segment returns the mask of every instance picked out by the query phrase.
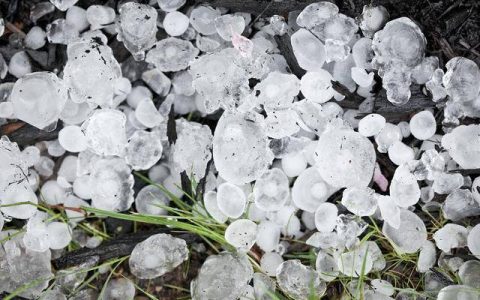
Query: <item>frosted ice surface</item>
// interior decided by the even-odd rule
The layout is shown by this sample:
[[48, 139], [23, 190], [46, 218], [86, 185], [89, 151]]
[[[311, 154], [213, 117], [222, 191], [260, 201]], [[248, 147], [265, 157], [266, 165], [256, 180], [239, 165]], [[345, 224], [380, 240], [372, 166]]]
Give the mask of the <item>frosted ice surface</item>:
[[312, 296], [313, 291], [315, 297], [320, 297], [326, 292], [326, 285], [324, 281], [320, 279], [318, 273], [310, 267], [304, 265], [298, 260], [287, 260], [278, 267], [276, 277], [279, 288], [294, 299], [305, 300]]
[[205, 208], [208, 213], [213, 219], [219, 223], [223, 224], [224, 223], [228, 220], [228, 216], [225, 215], [220, 209], [218, 205], [217, 198], [217, 193], [213, 191], [209, 191], [204, 194], [204, 198], [203, 199]]
[[388, 155], [391, 161], [396, 165], [401, 165], [410, 161], [414, 159], [415, 151], [407, 145], [400, 141], [396, 141], [389, 147], [388, 151]]
[[151, 63], [162, 72], [168, 72], [179, 71], [187, 68], [192, 60], [199, 54], [199, 50], [193, 46], [191, 42], [173, 37], [169, 37], [156, 43], [154, 48], [147, 53], [146, 62]]
[[136, 107], [135, 112], [135, 116], [138, 121], [143, 125], [148, 128], [152, 128], [160, 125], [164, 120], [163, 116], [159, 113], [154, 104], [152, 100], [148, 99], [144, 99], [139, 101]]
[[77, 103], [87, 102], [106, 107], [113, 105], [114, 90], [116, 80], [121, 77], [121, 71], [120, 66], [114, 57], [111, 48], [96, 42], [102, 38], [95, 37], [88, 41], [81, 41], [69, 44], [67, 50], [68, 60], [64, 69], [64, 81], [69, 90], [72, 100]]
[[114, 22], [115, 18], [115, 12], [113, 8], [107, 6], [99, 5], [90, 5], [86, 11], [86, 16], [88, 21], [91, 25], [91, 29], [94, 30], [99, 29], [105, 26]]
[[326, 58], [326, 52], [324, 44], [315, 36], [312, 33], [305, 29], [300, 29], [291, 35], [291, 42], [294, 54], [300, 67], [305, 70], [312, 71], [317, 71], [321, 70]]
[[319, 205], [315, 211], [315, 224], [318, 231], [323, 232], [329, 232], [333, 231], [336, 225], [336, 221], [338, 213], [338, 208], [332, 203], [324, 202]]
[[380, 6], [364, 5], [362, 13], [358, 18], [360, 28], [365, 37], [373, 37], [374, 33], [381, 29], [389, 19], [389, 14], [384, 6]]
[[256, 245], [261, 249], [266, 252], [272, 251], [276, 250], [280, 242], [281, 226], [273, 221], [261, 220], [257, 227], [256, 238]]
[[19, 51], [14, 54], [11, 58], [9, 62], [8, 68], [8, 72], [14, 76], [18, 78], [20, 78], [27, 74], [32, 72], [32, 66], [29, 58], [25, 51]]
[[175, 167], [180, 173], [186, 171], [188, 176], [193, 175], [197, 181], [204, 177], [208, 163], [211, 159], [212, 155], [211, 151], [212, 147], [212, 141], [213, 137], [209, 127], [195, 122], [191, 122], [181, 119], [177, 121], [177, 139], [172, 148], [172, 158]]
[[126, 278], [121, 277], [115, 279], [109, 280], [105, 288], [102, 300], [133, 300], [136, 292], [135, 284], [130, 280]]
[[83, 151], [87, 149], [87, 140], [85, 136], [80, 127], [73, 125], [69, 126], [66, 126], [61, 129], [59, 133], [59, 142], [64, 149], [70, 152], [79, 152]]
[[480, 168], [480, 157], [478, 154], [480, 151], [480, 139], [477, 138], [480, 134], [480, 125], [462, 125], [455, 128], [449, 133], [445, 134], [442, 139], [442, 147], [446, 149], [451, 157], [464, 169], [469, 169]]
[[417, 181], [416, 177], [414, 175], [409, 169], [407, 165], [401, 165], [396, 169], [391, 183], [390, 190], [390, 194], [392, 198], [398, 206], [405, 208], [412, 205], [416, 204], [420, 198], [420, 188]]
[[364, 136], [368, 137], [376, 135], [382, 130], [386, 123], [386, 122], [385, 118], [381, 115], [377, 114], [368, 114], [359, 121], [358, 128], [358, 132]]
[[331, 185], [337, 187], [360, 187], [368, 185], [372, 177], [375, 164], [376, 156], [372, 143], [369, 140], [358, 133], [347, 129], [332, 129], [321, 135], [317, 147], [315, 151], [317, 164], [320, 174], [325, 181]]
[[469, 233], [467, 238], [467, 242], [468, 248], [471, 252], [474, 255], [478, 258], [480, 255], [480, 225], [477, 224], [477, 225], [472, 228]]
[[79, 32], [81, 32], [88, 28], [90, 24], [89, 24], [87, 19], [86, 16], [86, 10], [80, 7], [76, 6], [71, 6], [67, 11], [65, 18], [67, 23], [71, 25]]
[[10, 96], [10, 100], [13, 104], [14, 111], [16, 118], [24, 121], [40, 129], [51, 130], [55, 129], [59, 117], [64, 107], [67, 97], [67, 91], [62, 82], [55, 74], [47, 72], [37, 72], [26, 75], [18, 80], [17, 80], [13, 88]]
[[324, 180], [317, 167], [310, 167], [305, 170], [299, 175], [294, 183], [292, 190], [292, 199], [295, 206], [303, 210], [308, 211], [313, 213], [321, 203], [325, 202], [337, 189], [333, 187]]
[[348, 210], [356, 215], [361, 216], [370, 216], [374, 214], [377, 208], [377, 202], [374, 190], [367, 187], [351, 187], [344, 190], [341, 202]]
[[75, 41], [78, 37], [79, 33], [75, 27], [64, 19], [57, 19], [51, 23], [46, 26], [46, 35], [49, 42], [55, 44], [63, 44], [67, 45], [70, 43]]
[[288, 179], [284, 172], [277, 168], [274, 168], [267, 171], [256, 180], [253, 190], [255, 202], [255, 205], [259, 208], [265, 211], [274, 211], [278, 210], [285, 204], [288, 199], [290, 192]]
[[25, 46], [31, 49], [36, 50], [44, 46], [46, 42], [46, 34], [41, 27], [37, 26], [33, 26], [29, 31], [26, 36], [24, 40]]
[[254, 90], [258, 95], [256, 96], [259, 103], [264, 105], [265, 109], [269, 110], [290, 108], [295, 96], [297, 96], [300, 90], [300, 82], [296, 76], [292, 74], [286, 74], [278, 72], [271, 72], [261, 82], [256, 85]]
[[332, 87], [332, 82], [333, 78], [327, 71], [323, 70], [318, 70], [314, 72], [308, 72], [302, 76], [300, 89], [302, 93], [307, 99], [317, 103], [322, 103], [326, 102], [331, 99], [334, 95], [334, 90]]
[[77, 0], [50, 0], [51, 3], [58, 9], [62, 11], [65, 11], [74, 5], [79, 1]]
[[339, 11], [338, 7], [334, 4], [326, 1], [323, 1], [315, 3], [306, 6], [298, 16], [296, 22], [299, 26], [304, 27], [308, 29], [311, 29], [318, 25], [322, 25], [326, 21], [333, 16], [337, 15]]
[[216, 28], [214, 22], [215, 19], [220, 16], [220, 12], [208, 6], [198, 6], [191, 11], [190, 18], [190, 22], [193, 27], [201, 34], [206, 35], [211, 35], [216, 33]]
[[480, 288], [480, 262], [476, 260], [469, 260], [464, 263], [463, 263], [458, 272], [458, 276], [460, 277], [462, 283], [477, 289]]
[[181, 12], [174, 11], [166, 14], [166, 15], [163, 22], [163, 26], [166, 32], [171, 36], [179, 36], [183, 34], [187, 29], [189, 24], [189, 18]]
[[401, 223], [400, 214], [400, 209], [392, 198], [391, 196], [375, 195], [376, 197], [378, 206], [382, 217], [385, 223], [388, 223], [392, 228], [399, 229]]
[[424, 84], [430, 80], [432, 78], [433, 74], [438, 67], [439, 65], [439, 61], [437, 57], [429, 56], [431, 57], [425, 57], [423, 61], [412, 70], [412, 78], [415, 83], [420, 84]]
[[244, 191], [239, 187], [231, 183], [225, 182], [218, 186], [217, 199], [217, 203], [218, 207], [223, 214], [231, 218], [237, 218], [241, 216], [245, 210], [247, 200]]
[[97, 160], [92, 166], [91, 176], [92, 206], [102, 209], [114, 211], [124, 211], [129, 209], [134, 200], [133, 195], [133, 189], [134, 179], [131, 170], [122, 158], [104, 158]]
[[238, 254], [232, 254], [225, 252], [216, 255], [212, 255], [207, 258], [200, 269], [197, 278], [192, 281], [190, 291], [193, 300], [236, 300], [245, 293], [249, 283], [253, 276], [253, 269], [246, 255]]
[[256, 113], [246, 114], [225, 112], [221, 117], [215, 130], [213, 142], [213, 156], [215, 165], [221, 177], [232, 183], [238, 184], [242, 184], [250, 182], [256, 179], [264, 173], [274, 158], [268, 147], [264, 121], [262, 116]]
[[427, 231], [424, 222], [416, 214], [405, 209], [400, 209], [400, 225], [398, 229], [394, 228], [387, 223], [384, 223], [382, 230], [386, 237], [392, 241], [396, 248], [400, 253], [413, 253], [420, 249], [424, 243], [427, 239]]
[[373, 72], [367, 73], [364, 68], [354, 67], [351, 70], [352, 79], [361, 87], [369, 87], [373, 84], [374, 80], [374, 74]]
[[264, 253], [260, 261], [260, 265], [262, 269], [263, 272], [270, 276], [275, 276], [276, 274], [276, 270], [281, 263], [283, 262], [283, 259], [281, 255], [275, 252], [267, 252], [265, 253]]
[[410, 123], [410, 131], [413, 136], [418, 139], [422, 140], [426, 140], [430, 138], [435, 134], [437, 125], [435, 118], [430, 111], [423, 111], [416, 114], [411, 118]]
[[136, 210], [140, 213], [154, 215], [167, 215], [167, 210], [163, 207], [169, 205], [170, 200], [160, 188], [156, 186], [152, 185], [148, 185], [141, 189], [138, 193], [135, 198], [135, 204]]
[[390, 123], [386, 123], [381, 130], [375, 137], [375, 143], [376, 141], [378, 151], [382, 153], [387, 153], [389, 148], [396, 142], [402, 140], [403, 136], [401, 131], [399, 127], [395, 125]]
[[129, 262], [130, 271], [138, 278], [143, 279], [152, 279], [161, 276], [177, 267], [184, 261], [188, 259], [189, 252], [185, 240], [171, 236], [173, 235], [165, 234], [156, 234], [137, 244], [130, 255]]
[[58, 250], [62, 249], [68, 245], [72, 239], [71, 230], [68, 224], [61, 222], [52, 222], [48, 224], [46, 229], [48, 238], [49, 248]]
[[150, 168], [157, 163], [160, 159], [162, 155], [163, 151], [163, 147], [159, 136], [154, 132], [149, 132], [141, 130], [138, 130], [130, 137], [126, 146], [126, 154], [125, 158], [127, 163], [135, 170], [146, 170]]
[[454, 248], [464, 248], [467, 244], [467, 240], [468, 230], [463, 226], [457, 224], [453, 224], [449, 223], [444, 226], [438, 230], [433, 234], [433, 238], [437, 247], [444, 252], [449, 253]]
[[329, 282], [332, 281], [338, 276], [339, 272], [337, 264], [335, 258], [330, 254], [325, 251], [320, 250], [317, 254], [316, 263], [315, 262], [317, 272], [318, 272], [320, 278], [325, 281]]
[[241, 251], [249, 251], [250, 249], [255, 243], [257, 235], [257, 224], [252, 221], [248, 219], [241, 219], [233, 221], [226, 229], [225, 232], [225, 238], [228, 243], [236, 248]]
[[426, 241], [420, 250], [419, 255], [417, 262], [417, 270], [422, 273], [428, 272], [435, 264], [436, 262], [436, 251], [435, 244], [430, 241]]
[[120, 7], [119, 12], [120, 14], [116, 28], [118, 34], [117, 38], [124, 43], [125, 47], [130, 51], [136, 60], [143, 60], [145, 57], [145, 51], [151, 48], [156, 41], [157, 23], [157, 11], [152, 6], [131, 2], [127, 2]]
[[178, 9], [183, 6], [186, 2], [186, 0], [157, 0], [159, 6], [163, 11], [170, 12], [174, 11]]
[[89, 149], [100, 155], [110, 155], [123, 156], [127, 144], [126, 129], [125, 130], [126, 122], [126, 118], [124, 114], [118, 110], [108, 109], [98, 109], [82, 124], [81, 128], [85, 135]]
[[477, 300], [478, 298], [478, 292], [470, 287], [465, 285], [449, 285], [445, 287], [444, 287], [439, 291], [437, 296], [437, 300], [453, 300], [458, 299], [473, 300]]
[[444, 217], [453, 221], [458, 221], [464, 218], [474, 216], [480, 215], [480, 205], [474, 198], [472, 194], [469, 190], [461, 189], [457, 189], [449, 194], [446, 199], [443, 205], [442, 209]]
[[474, 101], [477, 99], [480, 93], [480, 86], [478, 83], [480, 79], [480, 69], [476, 63], [464, 57], [455, 57], [448, 61], [446, 65], [447, 71], [443, 78], [443, 84], [448, 94], [453, 101], [464, 103]]

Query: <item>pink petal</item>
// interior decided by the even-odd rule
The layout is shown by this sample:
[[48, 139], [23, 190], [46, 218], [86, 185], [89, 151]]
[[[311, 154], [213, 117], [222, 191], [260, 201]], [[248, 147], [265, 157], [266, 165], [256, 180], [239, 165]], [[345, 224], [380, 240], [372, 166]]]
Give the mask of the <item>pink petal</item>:
[[380, 167], [377, 163], [374, 170], [374, 174], [373, 179], [374, 181], [380, 189], [381, 191], [386, 192], [388, 188], [389, 183], [387, 178], [382, 174]]

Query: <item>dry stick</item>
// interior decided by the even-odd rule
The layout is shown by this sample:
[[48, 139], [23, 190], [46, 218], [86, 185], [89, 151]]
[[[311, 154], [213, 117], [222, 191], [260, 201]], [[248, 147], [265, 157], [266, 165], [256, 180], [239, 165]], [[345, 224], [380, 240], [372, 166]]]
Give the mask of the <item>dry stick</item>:
[[6, 135], [12, 142], [15, 142], [21, 146], [28, 146], [40, 141], [47, 141], [56, 139], [58, 137], [58, 133], [62, 127], [61, 121], [58, 125], [56, 129], [50, 132], [44, 131], [30, 125], [26, 123], [21, 121], [17, 121], [0, 126], [0, 136]]

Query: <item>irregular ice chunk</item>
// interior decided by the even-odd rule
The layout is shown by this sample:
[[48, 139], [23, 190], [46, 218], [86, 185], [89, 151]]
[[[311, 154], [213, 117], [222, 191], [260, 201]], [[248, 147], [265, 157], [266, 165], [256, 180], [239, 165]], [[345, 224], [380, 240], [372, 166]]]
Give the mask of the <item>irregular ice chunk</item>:
[[212, 140], [213, 138], [210, 128], [208, 126], [193, 122], [189, 122], [183, 119], [177, 120], [177, 139], [175, 143], [172, 147], [172, 159], [176, 168], [181, 172], [186, 171], [188, 176], [193, 175], [197, 181], [204, 177], [208, 163], [211, 159]]
[[476, 256], [477, 258], [480, 257], [480, 224], [477, 224], [476, 226], [471, 229], [469, 233], [467, 238], [467, 242], [468, 248], [472, 254]]
[[314, 167], [310, 167], [303, 171], [298, 177], [294, 183], [292, 190], [292, 200], [296, 207], [309, 212], [313, 213], [321, 203], [325, 202], [337, 189], [333, 187], [324, 180], [321, 175], [318, 168]]
[[465, 285], [448, 285], [450, 286], [443, 287], [439, 292], [437, 296], [437, 300], [452, 300], [456, 299], [473, 300], [478, 300], [479, 298], [477, 290]]
[[387, 153], [389, 148], [397, 141], [401, 141], [403, 136], [399, 127], [395, 125], [390, 123], [386, 123], [381, 130], [375, 137], [375, 143], [376, 141], [378, 151], [382, 153]]
[[92, 30], [100, 29], [106, 25], [113, 23], [115, 19], [115, 12], [113, 8], [107, 6], [99, 5], [92, 5], [87, 8], [86, 15], [88, 21], [91, 25]]
[[480, 204], [474, 199], [472, 194], [469, 190], [461, 189], [457, 189], [450, 193], [447, 197], [443, 205], [442, 209], [444, 217], [453, 221], [458, 221], [462, 219], [467, 217], [480, 215]]
[[459, 102], [464, 103], [474, 101], [477, 99], [480, 93], [480, 87], [478, 83], [480, 79], [480, 69], [476, 63], [464, 57], [455, 57], [446, 63], [447, 71], [443, 78], [443, 84], [448, 94], [454, 102]]
[[427, 239], [427, 233], [426, 228], [424, 223], [416, 214], [405, 209], [400, 209], [400, 225], [398, 229], [394, 228], [387, 223], [384, 223], [382, 230], [386, 237], [390, 239], [393, 243], [397, 250], [402, 253], [413, 253], [420, 249], [424, 243]]
[[420, 84], [424, 84], [426, 83], [432, 78], [433, 74], [438, 67], [439, 65], [439, 61], [437, 57], [436, 57], [430, 56], [432, 57], [427, 57], [418, 65], [412, 70], [412, 78], [415, 83]]
[[395, 141], [389, 148], [388, 151], [388, 155], [390, 159], [393, 163], [397, 165], [401, 165], [408, 162], [413, 160], [415, 154], [413, 149], [403, 143], [399, 141]]
[[253, 268], [245, 255], [241, 254], [232, 254], [224, 252], [217, 255], [209, 256], [205, 261], [199, 271], [197, 278], [192, 281], [190, 291], [193, 300], [236, 300], [245, 293], [249, 282], [253, 276]]
[[46, 229], [48, 238], [49, 247], [52, 249], [62, 249], [66, 247], [70, 243], [71, 239], [72, 241], [71, 230], [67, 223], [59, 222], [52, 222], [47, 225]]
[[138, 130], [131, 136], [126, 147], [126, 154], [125, 158], [128, 164], [135, 170], [146, 170], [150, 168], [159, 161], [163, 153], [163, 149], [161, 141], [159, 136], [154, 132], [150, 132]]
[[136, 210], [140, 213], [154, 215], [168, 215], [167, 211], [164, 207], [169, 205], [170, 200], [160, 188], [156, 186], [152, 185], [148, 185], [141, 189], [138, 193], [135, 199], [135, 204]]
[[315, 224], [318, 231], [323, 232], [329, 232], [333, 231], [335, 227], [338, 213], [338, 208], [333, 203], [329, 203], [325, 202], [320, 204], [317, 208], [315, 212]]
[[358, 128], [358, 132], [364, 136], [368, 137], [376, 135], [382, 130], [386, 123], [386, 122], [385, 118], [381, 115], [377, 114], [368, 114], [368, 115], [364, 117], [359, 121]]
[[334, 257], [328, 253], [324, 251], [320, 250], [317, 254], [316, 263], [315, 262], [317, 272], [318, 272], [320, 278], [328, 282], [335, 280], [339, 273], [337, 263]]
[[272, 221], [262, 221], [258, 224], [257, 228], [256, 243], [259, 248], [266, 252], [273, 251], [278, 247], [280, 241], [281, 227], [276, 223]]
[[226, 228], [225, 233], [225, 238], [228, 243], [236, 248], [241, 251], [249, 251], [251, 247], [255, 244], [257, 233], [257, 224], [247, 219], [240, 219], [233, 222]]
[[123, 156], [127, 144], [126, 129], [126, 118], [124, 114], [118, 110], [108, 109], [98, 109], [83, 123], [81, 128], [85, 135], [89, 149], [100, 155], [110, 155]]
[[417, 270], [422, 273], [428, 272], [435, 264], [436, 260], [436, 251], [435, 244], [430, 241], [425, 241], [425, 242], [424, 246], [423, 244], [420, 250], [419, 255], [417, 262]]
[[372, 68], [371, 62], [374, 56], [374, 53], [371, 46], [372, 44], [372, 40], [368, 38], [361, 38], [353, 45], [352, 50], [352, 56], [355, 62], [355, 65], [360, 68], [363, 68], [367, 70], [371, 70]]
[[255, 205], [259, 208], [265, 211], [274, 211], [278, 210], [285, 204], [288, 199], [289, 195], [289, 184], [288, 179], [284, 172], [277, 168], [272, 169], [267, 171], [261, 176], [257, 179], [253, 190], [255, 202]]
[[375, 165], [376, 155], [372, 144], [368, 139], [356, 132], [345, 129], [333, 129], [321, 135], [315, 153], [318, 168], [323, 179], [331, 185], [337, 187], [358, 187], [367, 186], [372, 178]]
[[301, 87], [300, 89], [302, 93], [307, 99], [317, 103], [322, 103], [326, 102], [331, 99], [334, 95], [334, 90], [331, 82], [333, 79], [331, 75], [327, 71], [323, 70], [318, 70], [314, 72], [308, 72], [302, 77], [301, 82]]
[[25, 51], [19, 51], [13, 55], [9, 62], [8, 68], [8, 72], [14, 76], [18, 78], [20, 78], [27, 74], [32, 72], [32, 66], [29, 58]]
[[243, 191], [237, 186], [230, 183], [226, 182], [221, 184], [218, 188], [217, 197], [217, 203], [218, 207], [222, 213], [231, 218], [237, 218], [241, 216], [245, 210], [246, 206], [246, 197]]
[[287, 260], [278, 267], [276, 276], [279, 287], [292, 298], [300, 300], [305, 300], [312, 296], [320, 298], [326, 292], [326, 285], [324, 281], [320, 279], [318, 273], [309, 267], [304, 265], [298, 260]]
[[373, 72], [367, 73], [364, 68], [354, 67], [351, 70], [351, 75], [353, 80], [361, 87], [370, 87], [372, 84], [374, 79], [374, 74]]
[[59, 133], [59, 142], [64, 149], [70, 152], [74, 153], [83, 151], [87, 149], [87, 140], [85, 136], [80, 127], [73, 125], [67, 126], [62, 128]]
[[361, 274], [368, 274], [372, 270], [373, 264], [373, 259], [367, 244], [361, 244], [360, 246], [350, 251], [342, 253], [337, 259], [337, 264], [339, 271], [347, 276], [354, 277], [358, 277], [363, 275]]
[[64, 82], [69, 89], [71, 100], [77, 103], [81, 103], [86, 101], [104, 107], [113, 105], [113, 99], [116, 79], [121, 78], [121, 71], [120, 66], [113, 55], [112, 49], [107, 46], [98, 43], [98, 39], [92, 39], [89, 41], [81, 41], [69, 44], [67, 49], [68, 59], [64, 69]]
[[47, 25], [46, 30], [46, 35], [49, 42], [53, 44], [62, 44], [67, 45], [73, 42], [78, 39], [79, 33], [75, 27], [64, 19], [58, 19]]
[[211, 35], [216, 33], [216, 28], [214, 24], [214, 20], [219, 16], [220, 16], [220, 12], [208, 6], [200, 6], [193, 9], [190, 15], [190, 22], [194, 29], [200, 33], [204, 35]]
[[285, 74], [278, 72], [271, 72], [259, 83], [255, 87], [254, 92], [258, 94], [257, 99], [259, 103], [264, 105], [266, 109], [270, 110], [290, 108], [295, 96], [297, 96], [300, 90], [300, 83], [297, 77], [292, 74]]
[[165, 17], [163, 22], [163, 26], [166, 32], [171, 36], [179, 36], [183, 34], [187, 29], [189, 24], [189, 18], [182, 13], [177, 11], [174, 11], [167, 13]]
[[92, 166], [91, 176], [92, 206], [102, 209], [114, 211], [124, 211], [129, 209], [134, 200], [133, 195], [133, 188], [134, 180], [130, 169], [122, 158], [105, 158], [97, 160]]
[[385, 7], [381, 6], [364, 5], [363, 10], [361, 15], [358, 19], [360, 28], [365, 37], [373, 37], [374, 33], [381, 29], [389, 19], [389, 14]]
[[375, 191], [367, 187], [362, 188], [356, 187], [351, 187], [344, 190], [341, 202], [348, 210], [358, 216], [370, 216], [374, 214], [377, 208], [377, 201], [375, 197]]
[[230, 182], [237, 184], [242, 184], [250, 182], [261, 176], [266, 170], [268, 166], [273, 160], [273, 155], [268, 147], [264, 121], [262, 116], [256, 113], [248, 114], [224, 112], [219, 121], [215, 130], [213, 142], [213, 155], [215, 166], [219, 172], [220, 176]]
[[14, 111], [16, 118], [20, 119], [40, 129], [51, 130], [55, 129], [59, 117], [64, 107], [67, 97], [67, 92], [61, 80], [55, 74], [47, 72], [35, 72], [27, 75], [16, 81], [9, 99], [13, 104]]
[[480, 135], [480, 125], [461, 125], [452, 130], [451, 132], [444, 135], [441, 142], [442, 147], [446, 149], [451, 157], [464, 169], [469, 169], [480, 168], [480, 155], [477, 154], [480, 152], [480, 139], [476, 138]]
[[472, 287], [478, 289], [480, 288], [480, 262], [477, 260], [470, 260], [463, 263], [458, 272], [458, 276], [460, 277], [462, 283], [464, 284]]
[[154, 48], [147, 53], [146, 62], [154, 64], [160, 71], [165, 72], [179, 71], [187, 68], [189, 64], [199, 54], [199, 50], [192, 45], [191, 42], [179, 39], [174, 37], [170, 37], [162, 40], [156, 43]]
[[130, 255], [129, 262], [130, 271], [138, 278], [143, 279], [152, 279], [161, 276], [177, 267], [184, 261], [188, 259], [189, 250], [188, 249], [185, 240], [171, 236], [173, 235], [165, 234], [156, 234], [137, 244]]
[[436, 125], [437, 127], [436, 121], [432, 113], [428, 111], [423, 111], [416, 114], [411, 118], [410, 123], [410, 131], [413, 136], [418, 139], [422, 140], [426, 140], [430, 138], [435, 134], [436, 130]]
[[276, 271], [278, 267], [283, 261], [283, 259], [281, 255], [275, 252], [267, 252], [265, 253], [264, 253], [260, 261], [260, 265], [262, 270], [266, 274], [270, 276], [274, 276], [276, 275]]
[[444, 226], [438, 230], [433, 234], [433, 238], [437, 247], [446, 253], [450, 253], [453, 248], [461, 248], [467, 246], [467, 237], [468, 233], [467, 229], [463, 226], [449, 223]]
[[323, 24], [327, 20], [333, 16], [337, 15], [340, 9], [333, 3], [325, 1], [320, 2], [314, 3], [307, 6], [301, 11], [296, 20], [297, 25], [303, 27], [310, 29], [318, 25]]
[[135, 116], [138, 121], [143, 125], [148, 128], [152, 128], [160, 125], [164, 119], [158, 111], [155, 106], [152, 100], [148, 99], [142, 99], [137, 105], [135, 111]]
[[224, 15], [215, 18], [214, 23], [217, 33], [226, 41], [230, 41], [234, 35], [241, 35], [245, 28], [245, 20], [242, 16], [238, 15], [232, 15], [228, 14]]
[[300, 67], [308, 71], [321, 71], [326, 58], [326, 53], [324, 45], [320, 40], [307, 30], [303, 29], [300, 29], [291, 36], [291, 42], [294, 54]]

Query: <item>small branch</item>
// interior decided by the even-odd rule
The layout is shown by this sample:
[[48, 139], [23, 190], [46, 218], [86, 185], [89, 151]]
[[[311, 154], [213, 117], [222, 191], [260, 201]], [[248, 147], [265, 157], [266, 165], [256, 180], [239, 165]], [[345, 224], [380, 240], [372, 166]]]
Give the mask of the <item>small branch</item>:
[[53, 140], [58, 138], [58, 134], [62, 126], [61, 122], [58, 123], [56, 129], [50, 132], [44, 131], [30, 125], [26, 123], [21, 121], [17, 121], [0, 126], [0, 136], [6, 135], [11, 141], [16, 143], [21, 146], [28, 146], [40, 141], [46, 141]]

